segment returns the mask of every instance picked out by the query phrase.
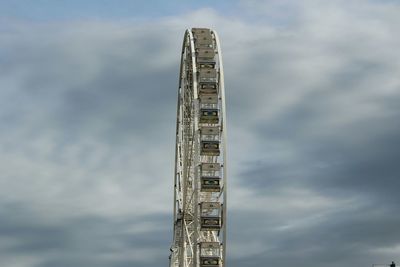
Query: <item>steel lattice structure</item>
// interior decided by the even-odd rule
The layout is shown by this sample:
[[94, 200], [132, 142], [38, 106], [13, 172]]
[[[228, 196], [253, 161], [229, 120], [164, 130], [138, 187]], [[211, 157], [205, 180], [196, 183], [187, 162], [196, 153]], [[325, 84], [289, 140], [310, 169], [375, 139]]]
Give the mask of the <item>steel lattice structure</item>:
[[173, 242], [171, 248], [170, 267], [226, 267], [227, 178], [226, 141], [226, 127], [224, 77], [221, 50], [217, 33], [213, 30], [202, 28], [193, 28], [185, 31], [182, 49], [178, 94], [174, 183], [174, 228]]

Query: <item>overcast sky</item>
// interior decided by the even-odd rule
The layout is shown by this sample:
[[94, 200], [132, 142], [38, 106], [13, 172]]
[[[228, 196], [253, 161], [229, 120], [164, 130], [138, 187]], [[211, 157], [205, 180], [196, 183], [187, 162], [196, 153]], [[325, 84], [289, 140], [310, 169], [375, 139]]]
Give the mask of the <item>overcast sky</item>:
[[222, 43], [227, 95], [229, 180], [228, 231], [228, 267], [288, 266], [305, 267], [369, 267], [376, 263], [400, 262], [400, 15], [400, 1], [342, 0], [197, 1], [59, 0], [5, 0], [0, 2], [0, 265], [7, 267], [148, 267], [167, 266], [172, 234], [173, 181], [175, 114], [181, 42], [186, 27], [211, 27], [219, 33]]

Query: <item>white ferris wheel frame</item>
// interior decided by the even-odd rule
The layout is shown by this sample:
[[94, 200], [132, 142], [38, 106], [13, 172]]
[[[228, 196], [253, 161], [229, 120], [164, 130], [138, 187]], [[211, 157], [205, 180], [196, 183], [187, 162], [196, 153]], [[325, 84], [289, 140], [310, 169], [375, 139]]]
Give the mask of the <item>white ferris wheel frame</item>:
[[[200, 266], [198, 259], [200, 250], [198, 241], [201, 237], [206, 241], [216, 241], [221, 243], [221, 259], [220, 267], [226, 267], [227, 219], [227, 136], [226, 115], [225, 92], [223, 67], [221, 47], [217, 31], [211, 30], [215, 43], [217, 61], [218, 83], [218, 106], [220, 110], [221, 117], [220, 130], [221, 138], [220, 147], [223, 151], [216, 161], [221, 163], [222, 172], [220, 172], [222, 184], [221, 190], [218, 196], [222, 195], [221, 204], [221, 217], [222, 223], [221, 228], [216, 234], [216, 231], [208, 231], [206, 239], [202, 233], [198, 224], [200, 199], [198, 186], [199, 182], [199, 172], [194, 169], [200, 163], [199, 140], [200, 140], [199, 127], [199, 122], [196, 114], [199, 114], [200, 105], [197, 78], [197, 62], [194, 36], [191, 30], [187, 29], [184, 36], [182, 47], [177, 108], [176, 139], [175, 157], [173, 218], [174, 226], [174, 241], [171, 247], [170, 267], [196, 267]], [[185, 71], [189, 69], [190, 65], [192, 75], [191, 84], [193, 91], [190, 114], [195, 114], [190, 122], [193, 126], [192, 147], [189, 149], [183, 140], [184, 136], [183, 132], [186, 128], [182, 126], [184, 118], [184, 102], [188, 101], [185, 97]], [[177, 218], [182, 214], [186, 216], [191, 207], [193, 207], [191, 216], [193, 216], [193, 226], [188, 227], [185, 217]], [[194, 184], [194, 190], [190, 191], [186, 186], [190, 175], [191, 171]], [[182, 154], [190, 153], [191, 160], [190, 163], [195, 166], [186, 166], [187, 160], [183, 159]], [[186, 63], [187, 55], [190, 55], [191, 61]], [[187, 196], [189, 190], [193, 195]], [[181, 226], [177, 223], [181, 219]], [[222, 232], [222, 240], [219, 239]]]

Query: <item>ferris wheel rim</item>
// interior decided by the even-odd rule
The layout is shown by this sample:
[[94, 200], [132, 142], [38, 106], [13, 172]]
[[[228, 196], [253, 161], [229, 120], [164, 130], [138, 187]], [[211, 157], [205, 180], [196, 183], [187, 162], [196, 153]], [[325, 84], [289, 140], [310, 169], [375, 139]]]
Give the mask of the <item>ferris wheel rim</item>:
[[215, 36], [218, 53], [219, 61], [220, 83], [221, 98], [222, 112], [222, 127], [224, 128], [223, 135], [223, 156], [224, 190], [224, 199], [223, 201], [225, 206], [222, 220], [224, 221], [223, 228], [224, 233], [223, 238], [224, 247], [223, 254], [223, 258], [226, 265], [226, 258], [227, 230], [227, 208], [228, 186], [227, 163], [227, 130], [226, 107], [225, 91], [224, 74], [222, 55], [222, 51], [218, 33], [214, 30], [213, 32]]

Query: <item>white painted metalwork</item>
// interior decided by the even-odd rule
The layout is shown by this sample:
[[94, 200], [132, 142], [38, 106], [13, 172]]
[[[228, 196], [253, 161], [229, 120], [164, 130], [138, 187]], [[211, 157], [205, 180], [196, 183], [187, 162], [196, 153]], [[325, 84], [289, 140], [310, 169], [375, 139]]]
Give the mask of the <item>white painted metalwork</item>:
[[174, 181], [174, 195], [173, 242], [171, 246], [170, 267], [226, 267], [226, 252], [227, 194], [227, 171], [226, 144], [227, 138], [224, 80], [221, 50], [217, 33], [213, 30], [202, 28], [194, 28], [186, 30], [183, 42], [181, 60], [178, 95], [176, 137]]

